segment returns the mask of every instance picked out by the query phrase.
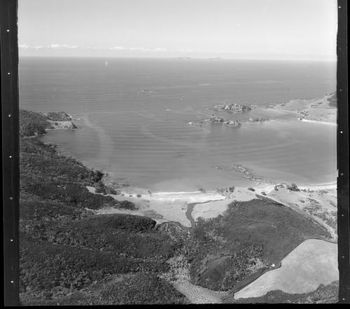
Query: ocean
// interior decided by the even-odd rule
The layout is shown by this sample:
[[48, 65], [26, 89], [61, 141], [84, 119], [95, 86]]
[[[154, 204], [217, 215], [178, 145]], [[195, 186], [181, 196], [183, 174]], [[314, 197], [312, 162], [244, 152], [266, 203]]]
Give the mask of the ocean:
[[256, 177], [271, 182], [294, 182], [301, 185], [329, 183], [336, 181], [336, 127], [287, 119], [245, 124], [240, 129], [219, 126], [201, 127], [188, 127], [187, 122], [201, 120], [213, 105], [227, 103], [253, 104], [261, 107], [284, 102], [294, 99], [311, 99], [323, 96], [336, 90], [336, 63], [320, 62], [245, 61], [198, 59], [115, 59], [93, 58], [20, 58], [19, 69], [20, 108], [35, 111], [64, 111], [74, 116], [79, 129], [50, 131], [42, 140], [58, 145], [61, 151], [80, 160], [90, 167], [107, 171], [115, 180], [155, 191], [189, 191], [222, 187], [250, 185], [251, 181], [231, 167], [240, 164], [252, 171]]

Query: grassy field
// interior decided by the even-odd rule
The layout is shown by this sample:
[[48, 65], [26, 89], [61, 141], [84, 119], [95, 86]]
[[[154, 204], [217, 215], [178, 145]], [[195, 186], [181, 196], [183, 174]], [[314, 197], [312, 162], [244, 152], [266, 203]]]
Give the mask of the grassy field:
[[275, 290], [269, 292], [263, 296], [259, 297], [241, 298], [236, 300], [232, 297], [226, 297], [223, 302], [232, 304], [239, 303], [245, 304], [260, 303], [284, 303], [307, 304], [314, 304], [333, 303], [333, 304], [338, 302], [338, 298], [339, 282], [335, 281], [327, 285], [321, 285], [314, 291], [307, 293], [298, 294], [290, 293], [286, 293], [280, 290]]
[[231, 290], [249, 277], [254, 278], [255, 273], [270, 269], [271, 265], [279, 265], [282, 259], [303, 241], [310, 238], [325, 238], [329, 236], [327, 231], [319, 225], [288, 208], [267, 199], [263, 200], [258, 199], [245, 202], [233, 202], [224, 214], [208, 220], [199, 220], [193, 232], [189, 248], [191, 264], [191, 278], [194, 283], [213, 290]]
[[337, 255], [337, 245], [329, 242], [314, 239], [310, 239], [305, 241], [290, 253], [282, 260], [281, 267], [270, 271], [264, 274], [252, 283], [235, 294], [235, 299], [253, 297], [260, 297], [271, 291], [280, 290], [286, 293], [295, 294], [308, 293], [317, 289], [321, 284], [326, 285], [339, 279]]

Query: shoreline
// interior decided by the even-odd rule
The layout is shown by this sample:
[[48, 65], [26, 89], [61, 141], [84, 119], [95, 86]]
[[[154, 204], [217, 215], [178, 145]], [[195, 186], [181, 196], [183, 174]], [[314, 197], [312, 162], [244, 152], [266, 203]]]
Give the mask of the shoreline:
[[335, 182], [327, 183], [315, 184], [307, 185], [303, 185], [297, 187], [301, 190], [319, 191], [324, 190], [332, 190], [337, 189], [337, 181], [333, 181]]
[[[281, 200], [279, 197], [277, 200], [273, 197], [276, 192], [274, 188], [280, 184], [258, 184], [250, 186], [240, 187], [235, 187], [234, 191], [229, 193], [224, 193], [216, 191], [210, 191], [206, 192], [198, 191], [175, 191], [171, 192], [167, 191], [151, 192], [146, 189], [130, 187], [124, 188], [119, 188], [121, 194], [106, 194], [118, 201], [126, 200], [132, 202], [136, 205], [137, 209], [133, 210], [108, 208], [103, 208], [95, 212], [97, 215], [104, 214], [123, 213], [133, 215], [143, 216], [151, 218], [159, 224], [166, 222], [177, 222], [186, 227], [193, 228], [199, 217], [206, 219], [213, 218], [224, 213], [230, 203], [237, 201], [248, 201], [256, 199], [263, 196], [280, 203], [287, 207], [295, 209], [291, 206], [294, 202], [294, 196], [302, 194], [303, 198], [299, 197], [300, 200], [306, 199], [307, 200], [310, 194], [322, 196], [325, 192], [327, 196], [332, 196], [334, 190], [336, 190], [336, 182], [324, 183], [298, 186], [298, 190], [297, 194], [287, 188], [282, 189], [290, 193]], [[90, 193], [99, 194], [94, 187], [87, 187]], [[326, 203], [322, 207], [329, 208]], [[321, 201], [322, 204], [327, 202]], [[332, 231], [331, 235], [334, 236]]]
[[320, 124], [333, 126], [337, 126], [337, 123], [324, 121], [320, 120], [311, 119], [307, 119], [303, 118], [304, 119], [300, 119], [300, 121], [308, 123]]
[[[211, 190], [204, 192], [199, 190], [197, 191], [158, 191], [149, 193], [150, 191], [145, 188], [134, 187], [131, 185], [127, 187], [130, 191], [123, 191], [117, 196], [126, 197], [131, 197], [130, 195], [135, 198], [141, 199], [145, 199], [147, 196], [147, 200], [170, 201], [179, 201], [177, 200], [185, 201], [189, 203], [203, 203], [228, 199], [227, 195], [221, 193], [217, 190]], [[337, 188], [337, 181], [327, 183], [317, 183], [297, 185], [298, 189], [302, 190], [311, 191], [332, 190]], [[255, 192], [259, 193], [263, 192], [268, 193], [274, 190], [274, 187], [283, 184], [288, 184], [288, 182], [277, 182], [273, 184], [269, 183], [263, 184], [253, 184], [249, 186], [237, 186], [235, 190], [238, 189], [249, 190], [249, 188], [253, 188]], [[142, 191], [148, 193], [138, 193], [136, 193]], [[142, 197], [137, 197], [138, 194]]]

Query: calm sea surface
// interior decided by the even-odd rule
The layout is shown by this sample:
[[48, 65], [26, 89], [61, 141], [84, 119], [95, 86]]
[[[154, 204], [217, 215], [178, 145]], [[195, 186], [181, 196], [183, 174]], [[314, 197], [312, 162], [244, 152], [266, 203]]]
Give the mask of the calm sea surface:
[[240, 164], [253, 170], [256, 176], [261, 176], [271, 181], [285, 181], [300, 184], [328, 183], [336, 180], [336, 127], [296, 121], [288, 119], [271, 121], [263, 124], [247, 124], [238, 129], [223, 127], [187, 127], [186, 122], [202, 119], [206, 109], [216, 104], [230, 103], [253, 104], [263, 106], [299, 98], [308, 99], [322, 96], [336, 89], [336, 73], [335, 64], [330, 63], [234, 61], [193, 60], [117, 59], [21, 58], [20, 63], [20, 108], [36, 111], [64, 111], [78, 118], [79, 129], [74, 131], [51, 131], [43, 141], [59, 144], [62, 151], [79, 159], [89, 166], [107, 171], [117, 179], [128, 182], [133, 185], [157, 190], [176, 191], [189, 191], [202, 187], [207, 189], [230, 185], [246, 185], [249, 181], [230, 168], [234, 164]]

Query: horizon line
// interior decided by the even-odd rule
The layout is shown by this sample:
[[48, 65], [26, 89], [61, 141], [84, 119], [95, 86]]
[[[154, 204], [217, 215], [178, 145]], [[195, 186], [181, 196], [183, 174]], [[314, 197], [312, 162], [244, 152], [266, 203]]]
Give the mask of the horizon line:
[[173, 59], [184, 60], [202, 60], [223, 61], [228, 60], [251, 61], [271, 61], [302, 62], [337, 62], [338, 58], [276, 58], [266, 58], [244, 57], [230, 57], [214, 56], [210, 57], [180, 56], [163, 56], [159, 57], [151, 56], [138, 56], [134, 55], [126, 56], [116, 56], [110, 55], [106, 56], [100, 55], [22, 55], [19, 53], [18, 57], [21, 58], [91, 58], [108, 60], [109, 59], [142, 59], [165, 60]]

